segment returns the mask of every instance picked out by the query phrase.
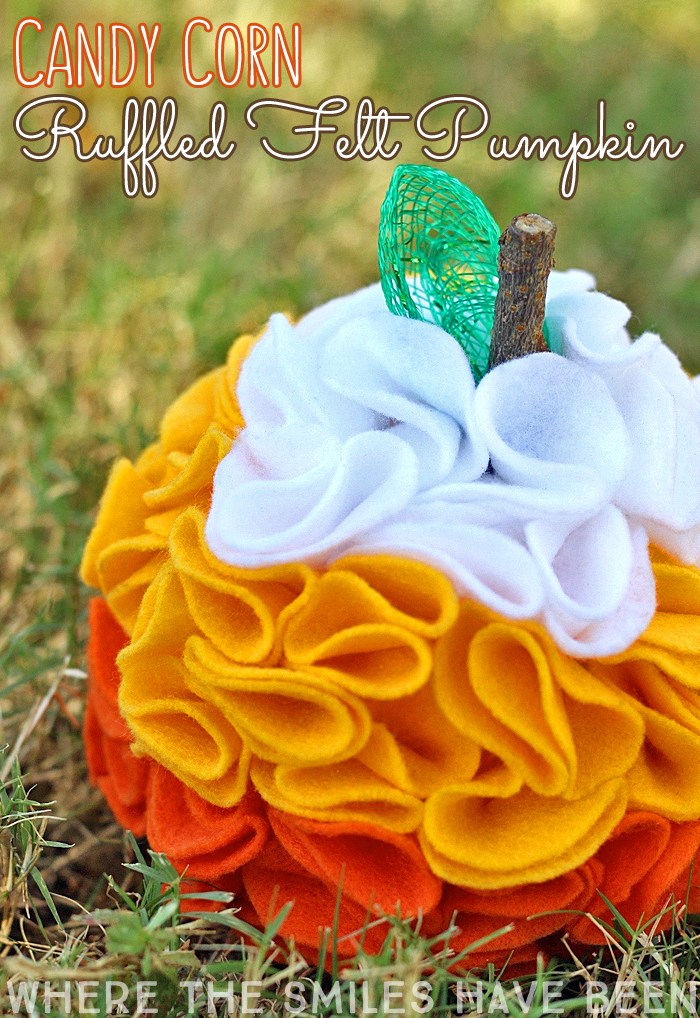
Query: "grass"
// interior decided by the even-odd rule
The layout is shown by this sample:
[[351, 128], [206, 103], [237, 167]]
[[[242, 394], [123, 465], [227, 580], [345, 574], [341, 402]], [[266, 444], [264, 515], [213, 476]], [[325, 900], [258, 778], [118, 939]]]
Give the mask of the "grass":
[[[382, 949], [369, 956], [361, 946], [352, 962], [339, 962], [333, 937], [322, 942], [318, 963], [312, 964], [290, 944], [282, 946], [274, 940], [289, 906], [285, 905], [263, 931], [241, 922], [232, 906], [215, 913], [191, 911], [178, 874], [162, 855], [146, 851], [128, 834], [122, 841], [128, 855], [120, 881], [107, 877], [103, 907], [88, 907], [49, 891], [37, 865], [46, 850], [70, 847], [47, 839], [48, 808], [28, 798], [17, 767], [0, 797], [4, 816], [1, 847], [5, 881], [0, 893], [4, 970], [0, 980], [2, 1014], [63, 1015], [86, 1012], [94, 1015], [156, 1013], [162, 1018], [185, 1018], [193, 1015], [241, 1013], [242, 1000], [264, 1011], [326, 1015], [351, 1014], [419, 1013], [429, 999], [431, 1014], [585, 1015], [614, 1013], [616, 999], [631, 1008], [636, 998], [658, 1013], [691, 1014], [700, 938], [680, 917], [668, 935], [655, 936], [654, 919], [642, 929], [632, 930], [612, 906], [607, 949], [585, 963], [573, 956], [562, 963], [541, 964], [531, 976], [505, 980], [502, 972], [470, 973], [468, 949], [457, 955], [450, 947], [451, 928], [435, 939], [421, 936], [420, 925], [392, 917], [372, 920], [387, 930]], [[229, 896], [218, 892], [197, 895], [227, 906]], [[671, 1011], [654, 1010], [674, 1003]], [[120, 1002], [128, 1011], [115, 1011]]]
[[[2, 817], [0, 848], [0, 951], [4, 994], [24, 978], [156, 980], [162, 1016], [186, 1014], [178, 982], [193, 976], [260, 980], [269, 1008], [290, 977], [314, 979], [315, 969], [294, 949], [273, 945], [274, 926], [254, 935], [232, 911], [191, 917], [168, 865], [123, 835], [86, 779], [80, 736], [84, 689], [85, 593], [77, 578], [78, 561], [109, 466], [116, 454], [136, 455], [154, 432], [163, 409], [190, 380], [222, 359], [235, 334], [258, 326], [277, 308], [296, 313], [376, 278], [375, 241], [379, 205], [392, 167], [381, 161], [342, 163], [326, 147], [304, 162], [286, 164], [265, 158], [254, 134], [241, 135], [236, 157], [227, 164], [172, 164], [163, 170], [160, 193], [153, 201], [123, 199], [114, 165], [79, 166], [65, 151], [47, 164], [23, 160], [9, 124], [26, 95], [12, 80], [7, 59], [2, 65], [0, 183], [3, 241], [0, 256], [0, 519], [0, 670]], [[235, 1], [208, 5], [211, 20], [301, 20], [304, 31], [304, 85], [293, 98], [313, 103], [338, 92], [413, 113], [436, 96], [465, 91], [489, 103], [494, 134], [593, 131], [597, 99], [605, 96], [615, 128], [633, 116], [640, 130], [685, 140], [687, 152], [676, 162], [585, 164], [576, 198], [566, 203], [557, 195], [558, 163], [490, 163], [478, 141], [466, 146], [448, 168], [481, 195], [501, 224], [526, 207], [543, 212], [559, 224], [557, 265], [586, 267], [597, 275], [601, 288], [627, 301], [635, 312], [634, 327], [657, 329], [693, 371], [700, 369], [700, 205], [699, 18], [694, 0], [563, 4], [550, 0], [476, 0], [452, 5], [441, 0], [359, 0], [345, 5], [268, 1], [263, 7]], [[665, 1008], [671, 1008], [670, 984], [697, 975], [700, 928], [682, 914], [667, 937], [626, 929], [612, 912], [609, 950], [596, 959], [568, 958], [534, 975], [532, 1015], [542, 1013], [544, 978], [562, 978], [567, 1013], [585, 1013], [579, 1001], [590, 981], [655, 979], [665, 985]], [[387, 980], [426, 975], [433, 987], [434, 1013], [455, 1012], [449, 951], [399, 920], [390, 920], [385, 950], [378, 958], [359, 954], [344, 976], [342, 1006], [348, 1009], [351, 986], [366, 980], [372, 1000]], [[178, 27], [201, 10], [187, 0], [155, 0], [149, 9], [164, 25], [156, 93], [178, 95], [183, 126], [200, 132], [216, 99], [226, 99], [236, 119], [255, 94], [185, 89], [179, 76]], [[50, 25], [69, 16], [59, 0], [8, 0], [3, 38], [30, 12]], [[71, 19], [139, 21], [139, 4], [82, 0], [71, 8]], [[123, 96], [106, 89], [83, 94], [100, 129], [115, 129]], [[489, 974], [484, 1007], [498, 1004], [497, 973]], [[407, 133], [401, 159], [420, 160], [419, 143]], [[513, 988], [506, 990], [508, 1014], [524, 1011]], [[204, 988], [194, 1003], [208, 1004]]]
[[[129, 856], [121, 882], [107, 878], [105, 907], [88, 908], [49, 892], [36, 867], [45, 849], [69, 847], [44, 839], [48, 810], [28, 798], [17, 769], [7, 790], [2, 793], [4, 820], [2, 848], [5, 885], [0, 894], [5, 962], [0, 987], [3, 1014], [62, 1015], [87, 1012], [94, 1015], [155, 1013], [164, 1018], [256, 1012], [314, 1013], [318, 1015], [416, 1013], [448, 1014], [571, 1015], [622, 1013], [694, 1014], [694, 982], [700, 937], [680, 918], [669, 935], [654, 936], [654, 920], [641, 930], [632, 930], [611, 905], [612, 924], [608, 927], [608, 949], [584, 963], [573, 956], [563, 963], [541, 964], [531, 976], [505, 980], [502, 972], [470, 973], [468, 951], [457, 954], [450, 949], [451, 929], [433, 940], [421, 936], [420, 927], [395, 917], [373, 920], [387, 929], [382, 949], [370, 956], [360, 947], [352, 962], [338, 962], [332, 937], [321, 944], [320, 959], [314, 966], [290, 944], [281, 947], [274, 939], [289, 906], [284, 906], [263, 931], [241, 922], [234, 907], [215, 913], [190, 911], [178, 874], [162, 855], [144, 851], [129, 834], [123, 840]], [[17, 928], [14, 951], [8, 952], [13, 917]], [[226, 905], [227, 895], [212, 891], [207, 897]], [[635, 1001], [646, 1002], [647, 1011], [635, 1011]]]

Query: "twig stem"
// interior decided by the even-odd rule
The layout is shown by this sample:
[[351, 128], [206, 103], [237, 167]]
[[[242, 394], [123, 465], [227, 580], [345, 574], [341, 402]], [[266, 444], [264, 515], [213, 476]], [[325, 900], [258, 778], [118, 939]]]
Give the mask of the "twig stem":
[[489, 369], [508, 360], [547, 349], [542, 329], [545, 311], [545, 300], [548, 276], [554, 262], [554, 246], [556, 226], [546, 218], [534, 213], [527, 213], [515, 217], [501, 236], [498, 263], [499, 285], [496, 302], [490, 354]]

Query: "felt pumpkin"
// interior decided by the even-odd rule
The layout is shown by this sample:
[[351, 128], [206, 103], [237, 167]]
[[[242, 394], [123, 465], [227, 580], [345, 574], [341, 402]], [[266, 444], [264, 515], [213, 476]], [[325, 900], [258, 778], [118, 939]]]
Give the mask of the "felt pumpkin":
[[[633, 925], [677, 899], [700, 903], [691, 872], [700, 840], [700, 387], [656, 334], [628, 337], [629, 310], [581, 271], [553, 272], [548, 281], [544, 330], [548, 349], [486, 368], [497, 287], [497, 237], [479, 200], [471, 196], [471, 219], [452, 232], [424, 212], [427, 192], [453, 217], [463, 188], [440, 171], [402, 167], [385, 206], [382, 227], [383, 282], [321, 306], [294, 324], [275, 314], [259, 337], [236, 340], [225, 365], [199, 380], [165, 412], [158, 440], [135, 461], [114, 464], [84, 556], [82, 578], [101, 593], [90, 604], [89, 696], [84, 727], [89, 769], [120, 821], [167, 855], [195, 886], [232, 889], [249, 917], [263, 924], [275, 902], [295, 901], [282, 930], [312, 951], [340, 901], [341, 954], [372, 909], [423, 917], [424, 929], [437, 935], [456, 913], [461, 948], [510, 923], [510, 931], [470, 955], [475, 966], [512, 956], [526, 963], [564, 934], [581, 946], [603, 942], [604, 894]], [[397, 209], [414, 224], [396, 232]]]

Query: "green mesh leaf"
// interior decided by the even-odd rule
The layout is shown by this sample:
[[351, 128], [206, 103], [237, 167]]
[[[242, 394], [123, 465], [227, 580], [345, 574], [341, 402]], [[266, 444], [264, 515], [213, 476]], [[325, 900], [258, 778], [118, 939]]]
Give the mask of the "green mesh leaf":
[[395, 170], [381, 209], [379, 233], [379, 263], [382, 287], [388, 307], [395, 314], [438, 324], [458, 341], [470, 360], [475, 380], [480, 380], [488, 369], [490, 340], [498, 285], [497, 265], [500, 230], [484, 204], [468, 187], [438, 168], [415, 165], [401, 165]]

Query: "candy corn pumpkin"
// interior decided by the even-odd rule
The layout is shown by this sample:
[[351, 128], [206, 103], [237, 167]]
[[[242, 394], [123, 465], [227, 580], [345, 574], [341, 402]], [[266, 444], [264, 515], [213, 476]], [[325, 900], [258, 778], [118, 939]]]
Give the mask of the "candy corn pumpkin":
[[133, 463], [121, 459], [112, 470], [84, 556], [82, 578], [100, 593], [90, 604], [89, 693], [84, 732], [89, 768], [118, 820], [168, 856], [194, 888], [231, 890], [247, 917], [262, 924], [277, 904], [295, 902], [282, 931], [312, 951], [339, 904], [341, 954], [374, 911], [422, 917], [423, 929], [438, 935], [456, 913], [459, 949], [508, 924], [512, 929], [471, 954], [474, 966], [511, 957], [526, 963], [566, 934], [574, 944], [599, 944], [607, 897], [633, 926], [675, 902], [700, 903], [692, 872], [700, 838], [700, 388], [656, 334], [630, 340], [626, 305], [599, 292], [585, 271], [553, 272], [548, 280], [543, 350], [487, 368], [498, 281], [498, 232], [470, 191], [459, 231], [426, 211], [425, 202], [442, 196], [442, 216], [453, 220], [463, 187], [435, 169], [399, 168], [382, 216], [382, 283], [330, 302], [293, 323], [275, 314], [259, 336], [235, 341], [225, 365], [200, 379], [165, 412], [158, 439]]

